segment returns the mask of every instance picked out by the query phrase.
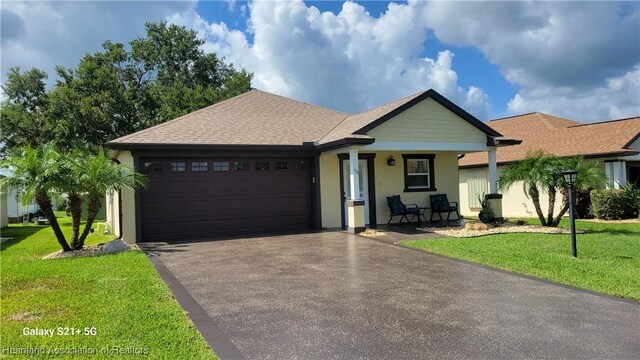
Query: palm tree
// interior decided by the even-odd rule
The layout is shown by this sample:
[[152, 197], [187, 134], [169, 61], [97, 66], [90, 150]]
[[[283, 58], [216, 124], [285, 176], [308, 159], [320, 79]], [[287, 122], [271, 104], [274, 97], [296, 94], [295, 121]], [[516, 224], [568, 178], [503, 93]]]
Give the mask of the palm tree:
[[[586, 162], [579, 156], [563, 159], [545, 153], [541, 151], [530, 152], [525, 159], [506, 168], [499, 180], [500, 189], [506, 190], [518, 182], [522, 182], [525, 195], [531, 199], [542, 226], [557, 226], [569, 207], [566, 194], [566, 184], [562, 175], [562, 170], [573, 169], [578, 171], [578, 179], [574, 186], [575, 190], [584, 190], [596, 188], [603, 186], [607, 180], [604, 173], [597, 163]], [[549, 197], [548, 211], [545, 217], [540, 204], [540, 189], [546, 190]], [[554, 216], [555, 203], [558, 191], [563, 194], [563, 207], [558, 215]]]
[[60, 245], [64, 251], [72, 250], [60, 228], [53, 210], [51, 196], [59, 191], [64, 182], [64, 176], [60, 173], [58, 165], [63, 157], [49, 144], [37, 149], [26, 147], [9, 153], [6, 159], [0, 162], [0, 167], [12, 169], [11, 174], [2, 180], [4, 184], [20, 189], [24, 203], [27, 204], [35, 200], [51, 226]]
[[[532, 200], [537, 215], [542, 225], [547, 227], [548, 223], [543, 212], [540, 203], [540, 189], [555, 189], [553, 175], [555, 164], [554, 159], [548, 156], [542, 151], [530, 152], [525, 159], [506, 168], [502, 173], [499, 180], [499, 188], [502, 190], [507, 190], [518, 182], [522, 182], [524, 194]], [[553, 212], [553, 206], [550, 211]], [[555, 202], [555, 194], [553, 198]]]
[[[103, 149], [99, 149], [97, 154], [89, 154], [85, 152], [76, 152], [77, 155], [72, 157], [78, 186], [75, 190], [77, 194], [86, 194], [88, 198], [87, 203], [88, 213], [88, 217], [82, 234], [76, 234], [73, 238], [72, 247], [74, 250], [81, 249], [84, 245], [85, 240], [101, 207], [101, 200], [109, 190], [119, 190], [123, 188], [135, 189], [146, 186], [147, 180], [145, 176], [136, 171], [130, 166], [113, 161]], [[81, 208], [70, 209], [73, 218], [80, 218]], [[79, 212], [74, 215], [74, 211]]]
[[[564, 170], [572, 169], [578, 171], [576, 181], [573, 185], [574, 191], [587, 191], [602, 187], [607, 184], [608, 180], [603, 170], [599, 165], [598, 162], [585, 162], [581, 156], [576, 156], [570, 158], [562, 159], [560, 163], [561, 169]], [[557, 227], [564, 215], [569, 210], [568, 198], [566, 190], [566, 184], [562, 175], [560, 175], [560, 190], [563, 195], [563, 206], [560, 212], [551, 223], [551, 226]]]

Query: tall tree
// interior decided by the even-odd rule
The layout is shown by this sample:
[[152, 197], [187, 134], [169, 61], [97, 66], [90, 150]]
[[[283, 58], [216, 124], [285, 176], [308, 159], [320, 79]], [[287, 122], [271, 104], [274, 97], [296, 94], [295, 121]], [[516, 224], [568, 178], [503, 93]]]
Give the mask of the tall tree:
[[163, 23], [146, 23], [147, 36], [130, 41], [128, 50], [123, 44], [106, 41], [103, 45], [103, 51], [85, 55], [75, 69], [56, 68], [60, 79], [50, 94], [51, 114], [58, 125], [61, 145], [69, 148], [75, 143], [96, 147], [110, 140], [172, 119], [250, 90], [251, 75], [244, 70], [238, 71], [232, 65], [227, 64], [214, 53], [205, 54], [201, 48], [205, 41], [198, 38], [196, 32], [177, 25]]
[[2, 88], [5, 98], [1, 104], [0, 115], [0, 140], [6, 148], [19, 148], [25, 146], [35, 147], [48, 142], [54, 138], [50, 123], [47, 116], [48, 102], [48, 95], [45, 84], [47, 73], [34, 68], [21, 73], [19, 67], [11, 67], [7, 75], [7, 79]]
[[172, 119], [250, 90], [252, 75], [243, 70], [237, 70], [213, 53], [205, 53], [202, 49], [204, 41], [198, 38], [196, 32], [180, 26], [162, 23], [146, 23], [146, 36], [131, 40], [128, 45], [106, 41], [103, 45], [103, 50], [83, 56], [75, 68], [56, 67], [57, 81], [49, 93], [45, 86], [46, 73], [36, 69], [21, 73], [16, 67], [9, 71], [7, 83], [3, 88], [6, 99], [2, 105], [2, 132], [0, 139], [8, 150], [26, 145], [34, 147], [52, 140], [62, 149], [69, 150], [78, 145], [96, 150], [100, 146], [113, 139]]

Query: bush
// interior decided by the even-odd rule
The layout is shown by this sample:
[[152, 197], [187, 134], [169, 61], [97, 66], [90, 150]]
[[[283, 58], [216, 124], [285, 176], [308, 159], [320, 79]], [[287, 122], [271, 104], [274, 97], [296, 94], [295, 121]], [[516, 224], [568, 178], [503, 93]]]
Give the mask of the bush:
[[578, 219], [585, 219], [590, 218], [591, 198], [590, 196], [591, 190], [582, 190], [580, 191], [575, 191], [575, 214]]
[[594, 214], [596, 218], [607, 220], [615, 220], [637, 218], [640, 212], [640, 190], [630, 187], [626, 187], [622, 189], [617, 189], [595, 190], [591, 192], [591, 198]]

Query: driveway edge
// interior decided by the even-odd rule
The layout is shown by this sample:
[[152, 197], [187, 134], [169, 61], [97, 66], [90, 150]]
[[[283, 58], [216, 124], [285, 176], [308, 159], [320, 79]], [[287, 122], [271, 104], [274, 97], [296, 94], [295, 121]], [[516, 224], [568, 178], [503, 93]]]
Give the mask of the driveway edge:
[[221, 329], [217, 326], [215, 322], [193, 297], [173, 274], [156, 255], [150, 253], [147, 249], [143, 249], [145, 253], [156, 269], [163, 281], [167, 284], [176, 300], [188, 314], [188, 315], [208, 344], [218, 357], [222, 359], [233, 359], [244, 360], [245, 356], [240, 351], [231, 341]]
[[400, 242], [396, 243], [391, 243], [375, 239], [372, 240], [392, 246], [423, 253], [475, 266], [504, 273], [531, 280], [561, 287], [575, 291], [622, 302], [635, 305], [640, 307], [640, 302], [629, 299], [619, 297], [605, 293], [599, 292], [593, 290], [581, 288], [575, 286], [557, 282], [550, 280], [525, 274], [519, 273], [512, 271], [498, 268], [487, 265], [434, 252], [424, 249], [401, 245]]

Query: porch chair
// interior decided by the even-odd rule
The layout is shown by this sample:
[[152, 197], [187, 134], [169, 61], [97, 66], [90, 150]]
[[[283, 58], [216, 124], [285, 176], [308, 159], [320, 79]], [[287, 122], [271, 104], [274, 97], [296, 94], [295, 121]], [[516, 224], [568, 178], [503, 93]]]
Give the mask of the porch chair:
[[400, 222], [397, 224], [403, 224], [403, 219], [407, 219], [407, 223], [411, 223], [407, 216], [408, 215], [413, 215], [414, 217], [418, 217], [419, 222], [420, 210], [417, 204], [404, 204], [401, 200], [400, 194], [386, 197], [390, 212], [390, 218], [387, 224], [390, 224], [394, 216], [401, 216]]
[[450, 216], [452, 212], [456, 212], [457, 217], [456, 221], [461, 219], [459, 212], [459, 207], [457, 202], [449, 202], [448, 198], [446, 194], [437, 194], [433, 195], [430, 195], [430, 199], [431, 213], [430, 221], [433, 221], [433, 217], [436, 212], [439, 217], [439, 221], [443, 220], [441, 213], [448, 213], [446, 221], [450, 221]]

